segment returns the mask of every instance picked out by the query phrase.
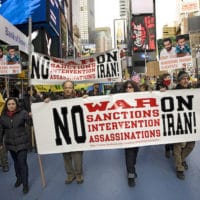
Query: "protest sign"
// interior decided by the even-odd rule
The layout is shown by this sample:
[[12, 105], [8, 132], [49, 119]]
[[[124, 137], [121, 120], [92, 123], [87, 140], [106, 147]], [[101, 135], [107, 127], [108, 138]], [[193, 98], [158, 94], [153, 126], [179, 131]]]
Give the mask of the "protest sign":
[[0, 74], [3, 75], [15, 74], [19, 74], [21, 73], [21, 69], [20, 58], [19, 53], [18, 46], [8, 45], [1, 45], [0, 48]]
[[38, 152], [40, 154], [60, 153], [65, 152], [104, 149], [111, 149], [163, 144], [191, 141], [195, 141], [200, 139], [200, 120], [199, 103], [200, 99], [199, 95], [200, 89], [187, 89], [185, 90], [172, 90], [165, 92], [154, 91], [150, 92], [124, 93], [111, 95], [87, 97], [88, 98], [77, 98], [53, 101], [46, 103], [36, 103], [32, 104], [33, 120], [37, 144]]
[[113, 82], [122, 80], [121, 62], [118, 50], [112, 50], [99, 54], [94, 54], [93, 56], [85, 58], [79, 58], [72, 60], [67, 60], [56, 58], [48, 57], [48, 56], [36, 53], [33, 53], [32, 58], [31, 83], [32, 85], [45, 84], [61, 84], [63, 82], [68, 80], [78, 82], [106, 82], [111, 81]]

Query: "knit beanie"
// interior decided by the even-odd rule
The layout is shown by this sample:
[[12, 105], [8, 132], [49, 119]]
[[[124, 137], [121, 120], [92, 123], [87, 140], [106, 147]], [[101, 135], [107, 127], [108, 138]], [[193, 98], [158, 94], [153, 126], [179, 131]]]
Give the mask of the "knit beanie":
[[187, 77], [189, 80], [189, 74], [188, 73], [184, 71], [180, 71], [177, 76], [177, 80], [180, 81], [185, 77]]

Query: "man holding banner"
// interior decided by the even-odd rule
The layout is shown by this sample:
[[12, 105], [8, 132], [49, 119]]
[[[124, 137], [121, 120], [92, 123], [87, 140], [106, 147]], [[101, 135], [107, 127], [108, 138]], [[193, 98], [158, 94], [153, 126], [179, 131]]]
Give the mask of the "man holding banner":
[[[183, 171], [188, 169], [188, 166], [185, 160], [187, 156], [191, 153], [195, 145], [195, 143], [196, 142], [192, 141], [191, 142], [177, 143], [174, 144], [174, 157], [175, 161], [176, 171], [177, 178], [184, 180], [185, 176]], [[188, 73], [184, 71], [180, 71], [177, 77], [178, 81], [178, 83], [176, 87], [176, 89], [185, 89], [189, 88], [189, 77]]]
[[[82, 168], [83, 152], [81, 151], [74, 151], [76, 152], [71, 152], [63, 153], [63, 157], [65, 166], [65, 169], [67, 174], [67, 178], [65, 181], [66, 184], [70, 184], [71, 183], [76, 179], [77, 184], [81, 184], [84, 181]], [[63, 99], [68, 99], [75, 98], [76, 96], [74, 88], [74, 85], [72, 81], [65, 81], [63, 84], [64, 93], [63, 94]], [[45, 99], [45, 102], [48, 102], [48, 99]], [[58, 143], [60, 142], [58, 141], [57, 141]]]

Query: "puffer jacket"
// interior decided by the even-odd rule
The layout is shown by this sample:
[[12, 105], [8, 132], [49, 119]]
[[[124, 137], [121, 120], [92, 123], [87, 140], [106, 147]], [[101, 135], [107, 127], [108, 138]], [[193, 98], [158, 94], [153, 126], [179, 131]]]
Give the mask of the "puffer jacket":
[[26, 127], [26, 124], [31, 124], [31, 119], [27, 112], [27, 111], [19, 109], [12, 117], [8, 116], [6, 113], [1, 115], [0, 120], [0, 145], [2, 145], [3, 139], [4, 136], [4, 143], [7, 149], [8, 150], [15, 151], [15, 152], [26, 149], [29, 149], [31, 145], [29, 139], [30, 141]]

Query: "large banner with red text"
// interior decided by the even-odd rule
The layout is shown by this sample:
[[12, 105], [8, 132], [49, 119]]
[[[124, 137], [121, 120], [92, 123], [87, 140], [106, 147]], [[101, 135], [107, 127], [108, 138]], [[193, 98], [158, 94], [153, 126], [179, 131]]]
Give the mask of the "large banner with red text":
[[63, 82], [68, 80], [78, 82], [107, 82], [109, 81], [114, 82], [122, 80], [121, 61], [120, 60], [119, 52], [116, 48], [115, 50], [111, 50], [103, 53], [97, 54], [92, 55], [94, 56], [89, 57], [79, 58], [71, 60], [50, 57], [37, 53], [32, 53], [32, 61], [31, 80], [31, 84], [36, 85], [41, 84], [61, 84]]
[[92, 150], [134, 147], [172, 143], [200, 140], [200, 109], [199, 105], [200, 99], [199, 93], [200, 89], [187, 89], [183, 90], [172, 90], [165, 92], [156, 91], [150, 92], [125, 93], [101, 96], [96, 96], [84, 98], [79, 98], [51, 101], [48, 103], [43, 102], [32, 104], [33, 120], [37, 146], [39, 154], [46, 154], [66, 152]]

